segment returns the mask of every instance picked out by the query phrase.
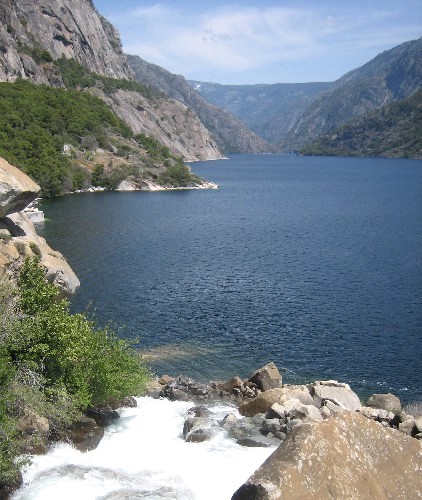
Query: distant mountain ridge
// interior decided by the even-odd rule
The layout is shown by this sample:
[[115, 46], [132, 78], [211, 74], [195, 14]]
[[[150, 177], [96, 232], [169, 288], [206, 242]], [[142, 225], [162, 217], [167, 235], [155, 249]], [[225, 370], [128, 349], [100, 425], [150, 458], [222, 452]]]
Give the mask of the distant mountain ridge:
[[183, 76], [173, 74], [161, 67], [148, 62], [138, 56], [126, 55], [128, 62], [138, 82], [158, 89], [167, 95], [181, 102], [194, 110], [205, 126], [212, 134], [220, 149], [226, 153], [254, 153], [270, 152], [275, 149], [265, 140], [247, 128], [243, 122], [221, 108], [217, 107], [210, 103], [191, 87]]
[[401, 44], [390, 50], [383, 52], [361, 67], [348, 73], [338, 80], [327, 90], [313, 101], [291, 129], [288, 135], [281, 145], [284, 149], [298, 149], [309, 143], [357, 118], [362, 117], [374, 111], [391, 102], [409, 97], [421, 88], [422, 76], [422, 38]]
[[223, 85], [216, 83], [192, 81], [188, 83], [202, 96], [209, 102], [226, 110], [243, 121], [250, 129], [276, 146], [280, 144], [287, 135], [298, 119], [315, 98], [330, 87], [331, 83], [324, 82], [310, 83], [290, 83], [243, 85]]
[[422, 88], [407, 98], [392, 102], [373, 112], [355, 120], [326, 135], [318, 137], [316, 141], [305, 146], [301, 151], [305, 155], [341, 156], [392, 157], [398, 157], [422, 159]]

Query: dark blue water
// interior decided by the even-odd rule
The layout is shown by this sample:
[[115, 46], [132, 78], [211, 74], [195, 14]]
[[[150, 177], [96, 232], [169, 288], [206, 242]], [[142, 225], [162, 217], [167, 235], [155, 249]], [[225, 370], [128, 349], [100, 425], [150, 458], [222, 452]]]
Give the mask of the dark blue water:
[[332, 378], [347, 382], [360, 394], [392, 391], [406, 401], [422, 399], [422, 161], [326, 158], [269, 155], [263, 156], [237, 156], [229, 160], [194, 164], [194, 171], [220, 185], [220, 190], [146, 193], [100, 193], [69, 196], [42, 203], [47, 217], [43, 233], [52, 246], [65, 254], [83, 284], [73, 303], [74, 310], [85, 310], [90, 302], [100, 323], [111, 321], [123, 326], [121, 335], [140, 338], [140, 345], [154, 355], [151, 364], [157, 373], [186, 374], [201, 380], [222, 379], [237, 374], [242, 377], [270, 359], [285, 370], [284, 381], [295, 382]]

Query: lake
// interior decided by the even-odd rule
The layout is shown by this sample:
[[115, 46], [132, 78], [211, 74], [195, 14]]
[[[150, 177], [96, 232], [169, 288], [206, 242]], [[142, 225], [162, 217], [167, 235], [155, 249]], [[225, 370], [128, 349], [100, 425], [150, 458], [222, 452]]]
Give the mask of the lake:
[[39, 229], [53, 248], [62, 251], [81, 281], [81, 288], [72, 301], [72, 310], [93, 313], [101, 324], [114, 322], [121, 335], [137, 340], [156, 373], [185, 374], [201, 381], [247, 375], [267, 361], [274, 361], [283, 373], [283, 380], [292, 384], [326, 378], [347, 382], [362, 397], [374, 392], [394, 392], [404, 401], [422, 400], [422, 161], [311, 157], [287, 155], [241, 155], [225, 160], [192, 164], [194, 172], [220, 185], [219, 190], [77, 194], [42, 202], [47, 220]]

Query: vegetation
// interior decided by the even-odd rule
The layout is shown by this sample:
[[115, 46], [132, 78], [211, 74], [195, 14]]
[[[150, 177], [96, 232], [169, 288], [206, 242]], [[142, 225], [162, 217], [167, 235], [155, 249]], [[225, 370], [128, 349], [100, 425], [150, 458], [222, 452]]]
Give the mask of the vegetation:
[[119, 338], [108, 328], [102, 329], [83, 314], [70, 314], [68, 300], [58, 298], [58, 289], [46, 280], [45, 273], [37, 258], [33, 257], [24, 262], [14, 295], [10, 291], [10, 286], [2, 282], [0, 288], [0, 485], [9, 483], [17, 477], [21, 463], [17, 458], [21, 452], [19, 445], [18, 419], [24, 412], [30, 410], [49, 419], [50, 434], [59, 438], [64, 431], [85, 408], [111, 403], [129, 395], [142, 394], [149, 376], [148, 371], [126, 341]]
[[23, 80], [18, 80], [15, 84], [0, 83], [0, 155], [32, 177], [41, 187], [43, 196], [50, 197], [60, 194], [65, 190], [65, 186], [70, 188], [83, 182], [80, 170], [72, 166], [71, 160], [61, 153], [65, 144], [81, 145], [85, 139], [91, 137], [102, 147], [108, 147], [107, 134], [110, 129], [124, 137], [131, 137], [131, 131], [101, 100], [87, 93], [48, 87], [43, 85], [35, 85]]
[[343, 156], [372, 156], [418, 158], [422, 158], [422, 90], [419, 90], [409, 98], [394, 102], [369, 115], [354, 121], [329, 134], [322, 137], [302, 149], [301, 153], [306, 155]]
[[67, 59], [63, 57], [54, 62], [58, 67], [64, 83], [67, 88], [72, 89], [98, 87], [102, 89], [107, 95], [111, 95], [118, 90], [128, 90], [135, 91], [148, 98], [160, 95], [158, 91], [140, 83], [128, 80], [120, 79], [115, 79], [99, 75], [88, 70], [73, 59]]
[[177, 187], [186, 187], [190, 184], [195, 183], [201, 184], [202, 180], [198, 177], [192, 174], [191, 173], [189, 168], [180, 160], [172, 165], [168, 166], [164, 172], [159, 176], [157, 180], [159, 184], [166, 186]]

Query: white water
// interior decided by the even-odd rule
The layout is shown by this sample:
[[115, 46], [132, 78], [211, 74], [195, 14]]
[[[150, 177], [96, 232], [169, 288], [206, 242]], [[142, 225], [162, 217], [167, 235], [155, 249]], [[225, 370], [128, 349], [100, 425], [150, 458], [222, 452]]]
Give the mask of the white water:
[[[195, 405], [191, 402], [173, 402], [148, 398], [138, 398], [138, 408], [124, 409], [120, 411], [121, 418], [106, 430], [106, 434], [96, 450], [85, 453], [81, 453], [68, 444], [57, 444], [47, 455], [34, 457], [33, 463], [24, 473], [24, 486], [13, 496], [13, 500], [46, 500], [141, 499], [175, 499], [222, 500], [229, 499], [236, 490], [272, 452], [275, 448], [249, 448], [240, 446], [228, 438], [223, 428], [217, 425], [212, 439], [202, 443], [186, 443], [181, 433], [188, 409]], [[235, 412], [234, 408], [220, 404], [209, 408], [216, 414], [216, 421], [222, 420], [226, 414]]]

